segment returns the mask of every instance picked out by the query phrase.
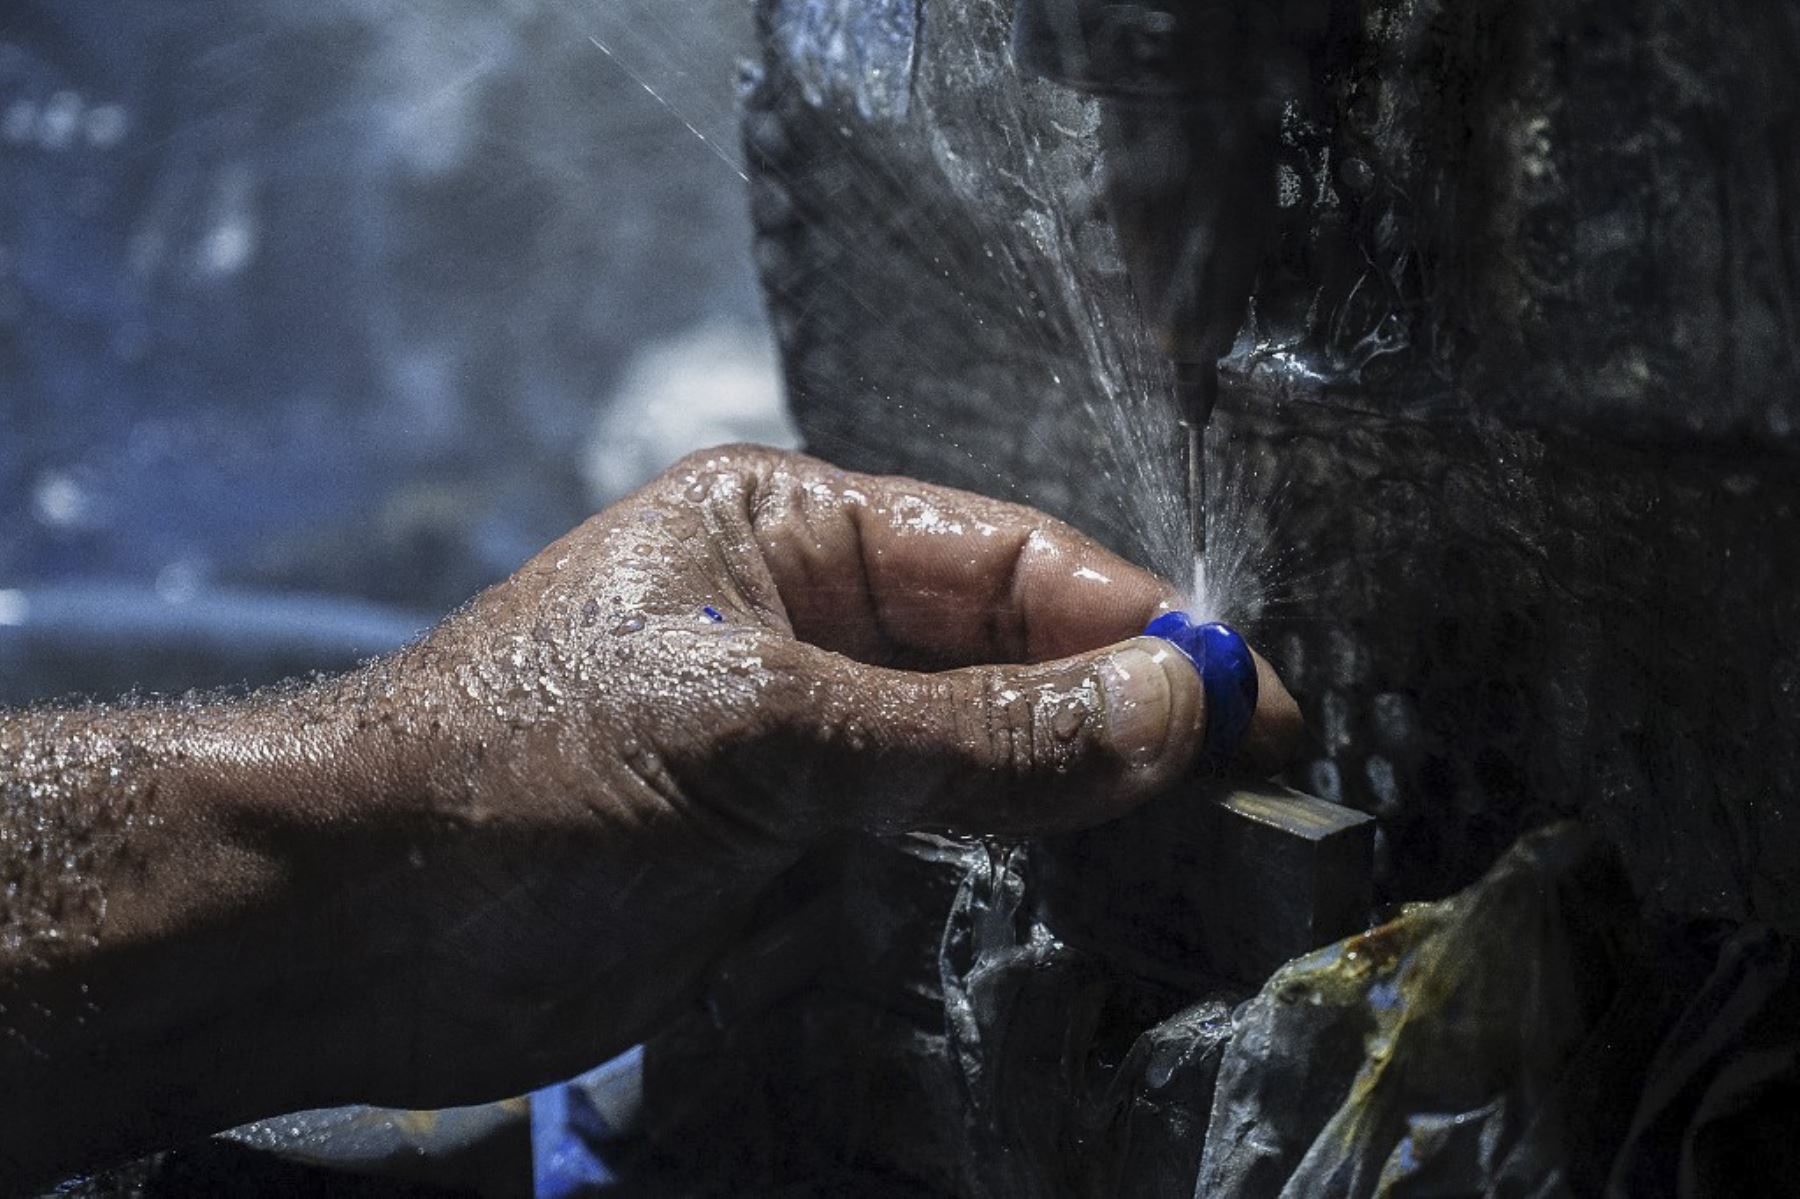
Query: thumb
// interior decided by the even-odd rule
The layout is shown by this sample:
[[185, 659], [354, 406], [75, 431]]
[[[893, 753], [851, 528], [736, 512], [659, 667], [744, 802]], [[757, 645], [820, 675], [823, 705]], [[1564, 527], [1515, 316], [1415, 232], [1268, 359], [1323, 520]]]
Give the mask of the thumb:
[[849, 804], [852, 821], [873, 828], [941, 827], [1000, 834], [1038, 834], [1094, 825], [1119, 816], [1177, 781], [1194, 765], [1204, 737], [1204, 696], [1197, 673], [1180, 651], [1160, 639], [1140, 638], [1090, 653], [1037, 665], [973, 667], [928, 675], [836, 662], [827, 702], [813, 710], [825, 720], [827, 776], [836, 801]]

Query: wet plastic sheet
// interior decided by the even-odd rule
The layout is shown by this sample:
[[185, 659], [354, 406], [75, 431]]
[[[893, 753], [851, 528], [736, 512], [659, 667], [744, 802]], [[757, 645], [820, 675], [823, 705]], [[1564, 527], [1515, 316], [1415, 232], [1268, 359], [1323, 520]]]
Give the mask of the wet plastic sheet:
[[1694, 929], [1658, 930], [1644, 926], [1614, 855], [1567, 826], [1524, 839], [1476, 886], [1442, 903], [1416, 906], [1379, 929], [1289, 964], [1242, 1011], [1220, 1077], [1195, 1196], [1393, 1198], [1430, 1195], [1775, 1195], [1794, 1177], [1794, 1151], [1773, 1135], [1800, 1094], [1791, 947], [1771, 933], [1747, 929], [1724, 939], [1708, 979]]

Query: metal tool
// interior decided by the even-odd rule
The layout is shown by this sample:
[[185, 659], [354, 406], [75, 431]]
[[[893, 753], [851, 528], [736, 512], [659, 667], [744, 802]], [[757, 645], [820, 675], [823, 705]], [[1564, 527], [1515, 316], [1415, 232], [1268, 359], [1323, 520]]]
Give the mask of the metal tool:
[[1180, 428], [1185, 439], [1184, 462], [1188, 513], [1193, 545], [1197, 559], [1204, 559], [1207, 547], [1207, 520], [1208, 506], [1205, 440], [1218, 396], [1218, 375], [1216, 362], [1201, 363], [1176, 360], [1176, 394]]
[[1014, 54], [1020, 69], [1100, 97], [1107, 200], [1138, 301], [1161, 346], [1173, 362], [1195, 548], [1205, 553], [1205, 437], [1219, 393], [1218, 360], [1230, 351], [1243, 320], [1275, 212], [1275, 161], [1282, 102], [1304, 84], [1306, 56], [1328, 27], [1332, 0], [1151, 0], [1141, 4], [1107, 0], [1020, 0], [1015, 12]]
[[1255, 989], [1282, 963], [1369, 927], [1372, 906], [1375, 821], [1364, 813], [1272, 784], [1217, 777], [1185, 787], [1117, 821], [1066, 840], [1046, 866], [1046, 905], [1058, 937], [1147, 976], [1188, 974], [1195, 985], [1205, 977], [1235, 980]]

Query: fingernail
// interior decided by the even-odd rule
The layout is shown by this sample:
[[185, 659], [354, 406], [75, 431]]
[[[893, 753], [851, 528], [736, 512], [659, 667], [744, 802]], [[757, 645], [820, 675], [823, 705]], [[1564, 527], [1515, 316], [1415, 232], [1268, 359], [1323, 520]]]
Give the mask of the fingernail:
[[1100, 662], [1099, 675], [1106, 705], [1105, 717], [1108, 736], [1115, 750], [1133, 766], [1146, 765], [1160, 757], [1168, 741], [1172, 702], [1171, 682], [1165, 671], [1171, 659], [1183, 669], [1192, 670], [1174, 651], [1151, 652], [1133, 646], [1114, 653]]

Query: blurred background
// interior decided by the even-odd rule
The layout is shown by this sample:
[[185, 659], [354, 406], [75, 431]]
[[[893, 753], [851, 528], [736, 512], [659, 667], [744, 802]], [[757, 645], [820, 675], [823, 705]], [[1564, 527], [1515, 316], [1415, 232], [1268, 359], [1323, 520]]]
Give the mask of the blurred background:
[[398, 644], [688, 449], [738, 437], [792, 444], [754, 272], [732, 112], [735, 65], [750, 43], [750, 6], [728, 0], [580, 5], [552, 0], [321, 0], [301, 6], [266, 0], [8, 0], [0, 20], [0, 704], [59, 696], [260, 684], [303, 671], [339, 668]]

